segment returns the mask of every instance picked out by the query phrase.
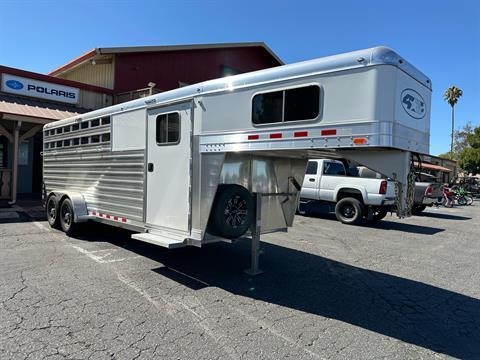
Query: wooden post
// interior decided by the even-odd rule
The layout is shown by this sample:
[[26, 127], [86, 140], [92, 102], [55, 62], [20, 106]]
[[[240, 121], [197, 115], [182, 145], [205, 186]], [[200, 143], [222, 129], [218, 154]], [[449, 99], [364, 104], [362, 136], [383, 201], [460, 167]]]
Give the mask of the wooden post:
[[13, 157], [12, 166], [11, 195], [11, 201], [8, 203], [11, 205], [15, 204], [17, 200], [17, 191], [18, 169], [18, 163], [19, 141], [19, 135], [22, 122], [18, 120], [14, 129], [13, 140]]

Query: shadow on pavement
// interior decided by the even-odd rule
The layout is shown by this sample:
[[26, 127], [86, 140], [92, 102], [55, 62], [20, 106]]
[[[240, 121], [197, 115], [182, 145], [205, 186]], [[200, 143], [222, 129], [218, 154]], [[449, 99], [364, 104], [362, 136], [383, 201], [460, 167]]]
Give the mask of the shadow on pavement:
[[12, 210], [12, 211], [5, 212], [7, 211], [1, 211], [0, 214], [0, 224], [15, 223], [29, 222], [38, 221], [45, 221], [47, 217], [43, 214], [38, 214], [33, 215], [28, 213], [24, 211], [16, 211]]
[[[433, 227], [420, 225], [410, 224], [406, 222], [390, 221], [388, 220], [390, 216], [388, 214], [387, 217], [380, 221], [373, 222], [362, 222], [360, 226], [371, 228], [386, 230], [390, 230], [406, 232], [418, 234], [433, 235], [446, 230], [443, 228]], [[333, 221], [338, 222], [334, 214], [328, 211], [326, 207], [319, 208], [309, 209], [304, 216], [311, 217], [320, 218]], [[339, 223], [339, 225], [346, 226], [353, 226], [351, 225], [343, 225]], [[465, 220], [470, 218], [464, 218]]]
[[441, 228], [425, 226], [421, 225], [410, 224], [405, 222], [397, 222], [385, 220], [387, 219], [375, 222], [367, 222], [362, 225], [365, 227], [386, 230], [391, 230], [411, 233], [418, 234], [429, 235], [433, 235], [446, 230]]
[[308, 313], [338, 320], [443, 354], [458, 358], [480, 358], [480, 300], [458, 293], [420, 282], [354, 266], [316, 255], [268, 243], [262, 243], [263, 254], [260, 264], [265, 273], [257, 278], [242, 273], [249, 263], [249, 241], [241, 241], [231, 245], [220, 243], [200, 248], [191, 247], [174, 250], [165, 250], [149, 244], [129, 240], [130, 233], [109, 228], [102, 233], [104, 226], [94, 231], [95, 236], [84, 236], [91, 240], [108, 241], [165, 265], [152, 270], [161, 275], [195, 290], [211, 286], [221, 288], [228, 292]]
[[470, 220], [473, 218], [462, 216], [454, 215], [441, 213], [427, 212], [423, 212], [415, 216], [424, 217], [428, 217], [441, 219], [450, 220]]

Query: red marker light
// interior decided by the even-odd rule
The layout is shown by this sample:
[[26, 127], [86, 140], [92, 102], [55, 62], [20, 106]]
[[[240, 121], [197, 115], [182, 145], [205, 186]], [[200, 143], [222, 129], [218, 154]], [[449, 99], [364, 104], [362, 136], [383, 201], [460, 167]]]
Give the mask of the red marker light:
[[294, 137], [304, 137], [308, 136], [308, 131], [299, 131], [294, 133]]
[[282, 138], [282, 133], [273, 133], [269, 135], [270, 140], [271, 139], [275, 139]]
[[323, 136], [327, 136], [336, 135], [336, 129], [327, 129], [325, 130], [321, 130], [321, 135]]

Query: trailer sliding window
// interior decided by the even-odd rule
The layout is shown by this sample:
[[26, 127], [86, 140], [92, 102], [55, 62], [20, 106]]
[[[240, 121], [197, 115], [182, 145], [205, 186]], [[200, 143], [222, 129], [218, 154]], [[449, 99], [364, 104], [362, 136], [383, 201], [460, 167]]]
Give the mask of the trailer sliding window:
[[266, 124], [291, 121], [312, 120], [318, 117], [319, 113], [320, 99], [320, 87], [315, 85], [308, 86], [278, 91], [259, 94], [255, 95], [252, 101], [252, 122], [255, 124]]
[[156, 140], [158, 145], [169, 145], [178, 144], [180, 140], [180, 118], [177, 112], [173, 113], [158, 115], [156, 119]]

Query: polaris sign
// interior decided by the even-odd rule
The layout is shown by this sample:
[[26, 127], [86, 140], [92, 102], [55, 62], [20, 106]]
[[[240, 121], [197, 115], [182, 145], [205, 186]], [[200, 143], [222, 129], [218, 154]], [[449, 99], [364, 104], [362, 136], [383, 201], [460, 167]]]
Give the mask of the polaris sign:
[[79, 93], [79, 89], [71, 87], [40, 81], [8, 74], [2, 74], [1, 91], [19, 95], [39, 98], [73, 104], [78, 103]]

